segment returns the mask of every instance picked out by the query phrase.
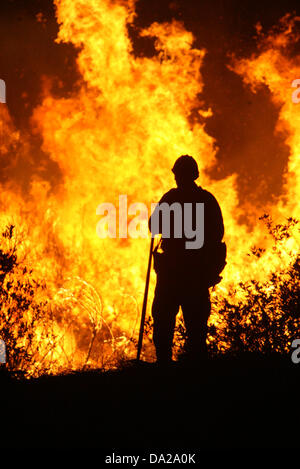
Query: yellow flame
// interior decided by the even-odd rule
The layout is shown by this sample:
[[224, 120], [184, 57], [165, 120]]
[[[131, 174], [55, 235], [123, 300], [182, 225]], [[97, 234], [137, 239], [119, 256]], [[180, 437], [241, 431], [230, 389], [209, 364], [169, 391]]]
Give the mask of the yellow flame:
[[[130, 337], [136, 331], [138, 307], [141, 303], [148, 250], [147, 239], [98, 239], [96, 232], [96, 207], [103, 202], [118, 204], [119, 194], [127, 194], [129, 202], [143, 202], [150, 208], [174, 183], [170, 170], [176, 158], [182, 154], [192, 154], [198, 161], [201, 185], [213, 192], [220, 202], [224, 217], [228, 250], [228, 261], [223, 280], [213, 295], [226, 295], [232, 283], [252, 278], [262, 279], [277, 266], [272, 252], [268, 252], [255, 262], [250, 262], [247, 253], [254, 244], [266, 246], [269, 242], [262, 224], [257, 222], [252, 230], [238, 221], [243, 210], [239, 207], [235, 174], [220, 181], [211, 181], [205, 172], [215, 161], [216, 146], [213, 138], [206, 133], [203, 124], [190, 121], [191, 112], [196, 108], [203, 118], [211, 116], [211, 110], [202, 109], [197, 97], [203, 86], [201, 70], [206, 51], [193, 48], [194, 37], [179, 21], [153, 25], [140, 31], [140, 36], [153, 37], [157, 54], [152, 57], [136, 57], [126, 27], [135, 18], [134, 1], [90, 0], [56, 0], [57, 20], [60, 26], [57, 41], [72, 43], [78, 50], [77, 64], [81, 79], [71, 97], [57, 98], [47, 89], [41, 104], [33, 111], [32, 126], [43, 138], [43, 149], [60, 168], [62, 177], [54, 188], [47, 182], [36, 177], [31, 182], [30, 196], [26, 198], [8, 186], [3, 188], [2, 200], [8, 204], [16, 222], [25, 232], [20, 248], [27, 252], [27, 262], [47, 281], [48, 293], [56, 305], [69, 301], [68, 312], [76, 323], [83, 325], [93, 321], [99, 294], [103, 300], [101, 319], [112, 329], [109, 341]], [[254, 92], [260, 84], [268, 85], [273, 101], [281, 106], [277, 131], [286, 133], [286, 142], [291, 151], [285, 178], [284, 192], [278, 204], [265, 208], [276, 221], [288, 216], [299, 217], [299, 156], [300, 144], [299, 109], [291, 100], [291, 81], [300, 76], [300, 68], [284, 56], [284, 48], [291, 37], [290, 20], [286, 20], [285, 29], [266, 38], [264, 47], [257, 55], [247, 59], [235, 60], [232, 68]], [[57, 340], [52, 349], [52, 358], [63, 366], [70, 366], [69, 359], [65, 359], [65, 350], [75, 357], [71, 367], [82, 366], [80, 335], [85, 333], [56, 321], [55, 330]], [[1, 132], [7, 139], [0, 142], [2, 150], [7, 152], [21, 139], [5, 108], [1, 108]], [[78, 277], [96, 293], [79, 301]], [[249, 202], [253, 220], [259, 216]], [[286, 253], [298, 247], [286, 245]], [[66, 287], [67, 277], [74, 281]], [[22, 140], [25, 155], [26, 139]], [[150, 299], [153, 292], [153, 276]]]

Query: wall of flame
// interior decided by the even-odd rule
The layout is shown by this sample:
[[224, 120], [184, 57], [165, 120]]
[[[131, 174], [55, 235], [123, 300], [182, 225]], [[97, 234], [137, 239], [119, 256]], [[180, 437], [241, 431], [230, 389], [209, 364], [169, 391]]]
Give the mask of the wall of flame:
[[[178, 21], [153, 25], [139, 32], [140, 36], [155, 38], [156, 55], [152, 57], [136, 57], [126, 26], [134, 21], [136, 2], [117, 0], [55, 0], [57, 19], [59, 26], [58, 42], [71, 43], [78, 49], [77, 66], [81, 78], [76, 89], [70, 97], [58, 98], [51, 93], [51, 87], [45, 87], [42, 103], [34, 109], [31, 121], [32, 131], [43, 139], [42, 148], [59, 167], [64, 178], [54, 187], [36, 175], [30, 182], [30, 192], [26, 197], [15, 185], [5, 184], [1, 194], [1, 222], [13, 221], [21, 232], [20, 252], [38, 275], [47, 282], [47, 294], [54, 311], [64, 309], [64, 319], [68, 325], [67, 331], [61, 320], [56, 325], [57, 335], [64, 335], [64, 353], [74, 356], [71, 367], [79, 367], [90, 340], [86, 325], [99, 314], [109, 329], [108, 340], [126, 344], [129, 354], [128, 338], [136, 334], [138, 317], [143, 295], [149, 239], [98, 239], [96, 232], [96, 207], [104, 201], [118, 205], [119, 194], [126, 194], [129, 202], [143, 202], [150, 208], [174, 183], [170, 170], [176, 158], [182, 154], [191, 154], [197, 159], [200, 172], [199, 183], [215, 194], [223, 211], [228, 249], [228, 264], [224, 272], [224, 280], [212, 294], [221, 296], [229, 293], [231, 285], [250, 278], [263, 279], [279, 265], [269, 250], [256, 262], [250, 262], [247, 255], [252, 245], [267, 247], [270, 241], [252, 201], [240, 207], [235, 175], [216, 181], [209, 178], [207, 171], [216, 161], [217, 142], [206, 132], [203, 122], [189, 118], [196, 110], [202, 121], [212, 113], [202, 108], [198, 97], [204, 85], [201, 70], [206, 51], [193, 48], [193, 35]], [[284, 134], [290, 153], [281, 196], [275, 203], [269, 203], [264, 210], [278, 223], [288, 216], [299, 217], [300, 175], [299, 171], [300, 127], [300, 109], [292, 101], [291, 81], [300, 76], [300, 65], [285, 55], [286, 48], [295, 38], [293, 27], [298, 20], [286, 16], [277, 30], [259, 38], [261, 45], [259, 52], [248, 58], [232, 60], [230, 67], [254, 93], [263, 85], [268, 87], [272, 101], [281, 108], [276, 131]], [[30, 159], [27, 137], [21, 134], [15, 126], [5, 105], [1, 105], [1, 152], [13, 160], [15, 147], [25, 158]], [[297, 237], [282, 248], [288, 263], [291, 251], [296, 253], [299, 241]], [[53, 359], [67, 367], [61, 345]], [[252, 223], [247, 225], [239, 222], [245, 211]], [[98, 364], [100, 351], [96, 349], [90, 363]], [[150, 302], [155, 280], [152, 275]]]

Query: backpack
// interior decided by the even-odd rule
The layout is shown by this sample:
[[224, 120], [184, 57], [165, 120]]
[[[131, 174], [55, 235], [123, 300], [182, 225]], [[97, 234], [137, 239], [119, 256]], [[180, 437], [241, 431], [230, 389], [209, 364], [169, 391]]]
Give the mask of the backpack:
[[219, 283], [223, 279], [220, 275], [224, 269], [227, 263], [226, 261], [227, 253], [227, 247], [225, 242], [220, 242], [210, 249], [207, 258], [207, 263], [209, 267], [208, 283], [210, 287], [214, 286]]
[[[206, 252], [205, 258], [207, 267], [205, 277], [208, 287], [212, 287], [219, 283], [223, 279], [220, 275], [224, 269], [226, 265], [227, 247], [225, 242], [221, 242], [216, 244]], [[153, 251], [154, 269], [156, 273], [162, 273], [167, 272], [170, 268], [169, 264], [170, 262], [165, 253], [159, 251], [161, 244], [162, 237]]]

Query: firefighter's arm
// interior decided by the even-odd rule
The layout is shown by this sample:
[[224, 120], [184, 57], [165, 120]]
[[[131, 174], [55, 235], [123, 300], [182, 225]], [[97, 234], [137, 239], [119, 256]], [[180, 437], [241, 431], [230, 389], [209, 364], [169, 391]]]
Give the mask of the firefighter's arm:
[[153, 225], [154, 225], [153, 221], [155, 218], [156, 214], [157, 206], [156, 206], [155, 210], [154, 210], [149, 219], [148, 224], [149, 229], [152, 234], [157, 234], [161, 233], [161, 230], [155, 230]]
[[172, 202], [171, 197], [172, 197], [173, 189], [170, 190], [170, 191], [163, 195], [159, 202], [157, 204], [154, 210], [149, 219], [148, 223], [149, 229], [152, 234], [161, 234], [162, 232], [162, 214], [159, 208], [160, 204], [163, 203], [170, 203]]
[[210, 207], [212, 218], [211, 216], [211, 220], [213, 224], [211, 232], [211, 234], [214, 238], [215, 243], [216, 242], [221, 242], [223, 238], [224, 234], [224, 224], [221, 209], [217, 201], [213, 195], [211, 198], [211, 209]]
[[222, 214], [221, 209], [217, 201], [216, 202], [216, 209], [215, 207], [216, 213], [216, 232], [217, 240], [221, 242], [223, 238], [224, 234], [224, 223]]
[[163, 197], [156, 206], [149, 219], [148, 224], [150, 232], [155, 235], [157, 234], [161, 234], [162, 232], [162, 226], [161, 213], [159, 210], [159, 204], [163, 201]]

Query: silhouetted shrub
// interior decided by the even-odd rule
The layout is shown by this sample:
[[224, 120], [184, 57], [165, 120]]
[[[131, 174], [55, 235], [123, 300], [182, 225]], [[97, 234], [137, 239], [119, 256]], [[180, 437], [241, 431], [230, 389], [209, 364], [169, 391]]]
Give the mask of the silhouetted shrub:
[[[266, 214], [263, 219], [273, 240], [272, 253], [273, 260], [281, 261], [283, 267], [275, 268], [265, 281], [261, 282], [255, 279], [232, 286], [228, 296], [224, 297], [217, 295], [213, 302], [212, 309], [215, 313], [213, 323], [210, 322], [208, 334], [208, 348], [210, 356], [215, 356], [221, 354], [239, 355], [252, 352], [266, 355], [276, 353], [283, 354], [290, 351], [291, 341], [299, 336], [300, 330], [300, 260], [299, 253], [289, 252], [285, 242], [293, 236], [292, 232], [299, 230], [297, 220], [289, 218], [286, 224], [274, 225], [270, 217]], [[178, 314], [174, 337], [174, 353], [181, 353], [184, 349], [184, 344], [186, 335], [182, 315]], [[153, 322], [151, 316], [146, 320], [145, 331], [146, 338], [151, 341]], [[259, 247], [254, 247], [249, 255], [253, 259], [258, 259], [265, 254], [265, 250]], [[290, 254], [290, 262], [285, 260]]]
[[6, 357], [7, 361], [6, 366], [9, 372], [18, 376], [25, 376], [31, 373], [34, 374], [36, 354], [39, 348], [39, 344], [49, 332], [41, 326], [45, 320], [46, 303], [37, 299], [38, 295], [42, 292], [45, 287], [42, 282], [36, 280], [32, 275], [32, 271], [25, 266], [23, 262], [19, 262], [17, 255], [17, 242], [14, 233], [14, 226], [10, 224], [0, 236], [0, 299], [1, 303], [0, 318], [0, 338], [6, 343]]
[[100, 295], [92, 285], [78, 277], [66, 278], [61, 288], [56, 288], [56, 295], [52, 294], [55, 289], [47, 289], [44, 281], [37, 278], [37, 274], [29, 267], [30, 261], [27, 248], [24, 253], [20, 237], [16, 235], [14, 226], [10, 225], [0, 235], [0, 338], [6, 343], [6, 368], [11, 375], [23, 377], [61, 373], [77, 369], [102, 368], [115, 367], [120, 359], [127, 344], [115, 339], [110, 323], [106, 322], [102, 315], [102, 300]]
[[[231, 291], [229, 296], [216, 300], [213, 308], [218, 311], [218, 322], [209, 327], [209, 349], [211, 354], [228, 352], [235, 355], [247, 352], [258, 352], [263, 354], [284, 353], [289, 351], [292, 340], [299, 336], [300, 316], [300, 261], [299, 252], [295, 254], [295, 249], [289, 252], [285, 242], [292, 237], [292, 230], [297, 229], [297, 221], [291, 218], [288, 219], [286, 224], [274, 225], [269, 216], [265, 215], [264, 217], [268, 230], [273, 239], [273, 257], [278, 260], [282, 260], [281, 267], [274, 270], [264, 282], [260, 282], [254, 279], [247, 282], [241, 282]], [[265, 253], [264, 249], [254, 247], [250, 256], [259, 258]], [[289, 254], [290, 262], [285, 260]]]

